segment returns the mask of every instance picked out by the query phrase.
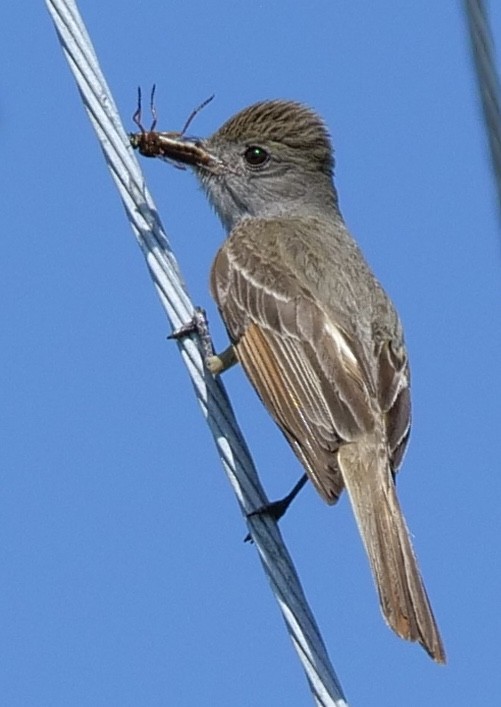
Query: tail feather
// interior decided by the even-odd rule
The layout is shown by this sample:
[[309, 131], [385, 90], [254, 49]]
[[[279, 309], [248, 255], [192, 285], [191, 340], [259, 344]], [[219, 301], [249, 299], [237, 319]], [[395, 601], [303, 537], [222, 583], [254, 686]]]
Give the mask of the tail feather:
[[402, 638], [419, 642], [432, 658], [439, 663], [446, 663], [444, 648], [418, 567], [404, 518], [398, 501], [385, 447], [374, 434], [369, 434], [354, 442], [342, 445], [338, 451], [338, 462], [365, 548], [369, 558], [383, 613], [390, 627]]

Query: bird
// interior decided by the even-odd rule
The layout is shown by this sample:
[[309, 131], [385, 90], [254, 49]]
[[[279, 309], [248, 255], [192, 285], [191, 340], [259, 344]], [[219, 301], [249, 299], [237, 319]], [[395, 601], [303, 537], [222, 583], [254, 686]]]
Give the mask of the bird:
[[300, 102], [279, 99], [260, 101], [236, 113], [208, 139], [179, 137], [179, 150], [172, 139], [161, 155], [191, 166], [228, 234], [211, 265], [210, 288], [231, 342], [226, 352], [207, 361], [211, 371], [217, 375], [236, 362], [240, 363], [257, 394], [284, 435], [320, 496], [329, 504], [335, 504], [343, 490], [347, 492], [377, 588], [382, 614], [397, 636], [419, 643], [437, 663], [446, 663], [445, 650], [418, 565], [396, 492], [395, 477], [403, 459], [411, 427], [410, 370], [401, 321], [390, 299], [372, 271], [342, 218], [334, 177], [334, 153], [328, 129], [317, 113]]

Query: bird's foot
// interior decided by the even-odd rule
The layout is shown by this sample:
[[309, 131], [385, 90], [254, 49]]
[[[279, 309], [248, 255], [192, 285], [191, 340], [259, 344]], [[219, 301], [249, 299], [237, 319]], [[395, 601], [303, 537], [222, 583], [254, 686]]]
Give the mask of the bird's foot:
[[[214, 357], [214, 349], [210, 335], [208, 321], [205, 310], [200, 307], [196, 307], [193, 316], [191, 320], [174, 331], [168, 337], [168, 339], [179, 340], [192, 334], [197, 334], [200, 342], [202, 354], [205, 363]], [[207, 367], [211, 370], [209, 366]]]
[[[269, 515], [276, 523], [280, 520], [286, 512], [294, 499], [305, 484], [309, 478], [304, 474], [297, 483], [289, 494], [280, 500], [268, 503], [247, 514], [248, 518], [258, 515]], [[252, 537], [250, 533], [244, 538], [244, 542], [252, 542]]]

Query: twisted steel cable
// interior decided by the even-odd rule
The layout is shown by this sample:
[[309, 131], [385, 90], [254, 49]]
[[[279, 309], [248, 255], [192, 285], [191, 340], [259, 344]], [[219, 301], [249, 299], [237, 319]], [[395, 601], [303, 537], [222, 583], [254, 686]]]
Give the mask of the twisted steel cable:
[[[212, 433], [222, 463], [248, 524], [266, 574], [285, 621], [290, 637], [300, 659], [316, 704], [320, 707], [347, 707], [346, 701], [312, 613], [307, 603], [295, 569], [276, 525], [270, 518], [262, 516], [247, 517], [247, 513], [266, 502], [249, 450], [236, 422], [228, 397], [222, 383], [206, 373], [196, 337], [193, 335], [178, 342], [182, 357], [187, 367], [200, 407]], [[86, 110], [100, 142], [105, 158], [123, 202], [135, 236], [144, 256], [158, 296], [174, 329], [190, 321], [195, 311], [151, 196], [145, 186], [143, 177], [119, 118], [117, 110], [75, 3], [71, 0], [45, 0], [53, 20], [66, 58], [74, 75]]]

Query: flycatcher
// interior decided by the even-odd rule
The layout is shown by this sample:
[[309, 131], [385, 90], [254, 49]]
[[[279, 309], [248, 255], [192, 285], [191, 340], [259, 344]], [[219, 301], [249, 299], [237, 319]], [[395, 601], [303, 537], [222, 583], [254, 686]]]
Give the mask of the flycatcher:
[[[396, 494], [395, 479], [408, 440], [411, 421], [409, 367], [401, 323], [391, 302], [372, 272], [342, 219], [333, 180], [334, 159], [329, 135], [321, 119], [307, 107], [295, 102], [276, 100], [257, 103], [236, 114], [207, 140], [168, 139], [175, 133], [143, 133], [166, 141], [148, 154], [164, 156], [192, 166], [229, 235], [212, 265], [211, 288], [232, 343], [230, 349], [208, 363], [216, 374], [236, 360], [241, 363], [254, 388], [300, 460], [314, 486], [326, 502], [333, 505], [346, 488], [378, 590], [381, 607], [388, 624], [400, 637], [419, 642], [436, 662], [445, 663], [445, 653]], [[130, 140], [141, 151], [140, 136]]]

